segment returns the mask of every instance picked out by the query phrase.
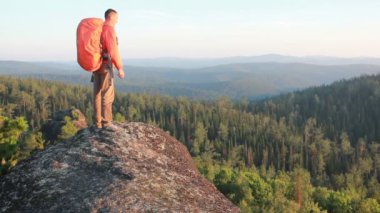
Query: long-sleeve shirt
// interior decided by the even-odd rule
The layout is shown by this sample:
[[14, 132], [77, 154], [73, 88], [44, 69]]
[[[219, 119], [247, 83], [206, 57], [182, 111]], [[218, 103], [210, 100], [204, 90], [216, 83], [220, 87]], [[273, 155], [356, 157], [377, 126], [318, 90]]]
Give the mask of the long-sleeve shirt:
[[106, 21], [103, 26], [102, 35], [101, 33], [102, 45], [102, 49], [106, 51], [110, 56], [112, 62], [118, 70], [121, 70], [123, 67], [122, 61], [120, 55], [118, 46], [118, 42], [117, 38], [116, 33], [113, 26], [109, 25]]

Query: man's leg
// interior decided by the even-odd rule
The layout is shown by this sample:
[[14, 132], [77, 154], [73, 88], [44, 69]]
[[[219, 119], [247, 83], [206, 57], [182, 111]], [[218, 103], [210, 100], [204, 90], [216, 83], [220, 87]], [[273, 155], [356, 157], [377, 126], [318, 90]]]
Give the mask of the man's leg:
[[[114, 84], [113, 79], [108, 71], [104, 76], [105, 76], [104, 81], [104, 87], [102, 91], [102, 115], [103, 119], [102, 123], [103, 127], [110, 125], [113, 119], [112, 114], [112, 107], [114, 100], [114, 95], [115, 97], [114, 90]], [[110, 81], [111, 79], [111, 83]]]
[[102, 119], [101, 98], [102, 80], [102, 75], [96, 72], [94, 72], [94, 80], [93, 84], [94, 84], [93, 90], [94, 94], [94, 107], [93, 122], [96, 127], [101, 128], [102, 126]]

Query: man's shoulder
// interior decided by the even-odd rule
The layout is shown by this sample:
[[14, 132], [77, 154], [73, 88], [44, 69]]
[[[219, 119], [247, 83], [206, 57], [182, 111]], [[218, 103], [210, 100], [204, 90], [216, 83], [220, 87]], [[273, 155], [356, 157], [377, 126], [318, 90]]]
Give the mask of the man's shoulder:
[[108, 25], [103, 25], [103, 31], [109, 31], [114, 32], [115, 30], [114, 31], [114, 26]]
[[113, 26], [105, 25], [103, 27], [102, 34], [103, 34], [107, 33], [112, 35], [113, 36], [117, 35], [116, 34], [116, 33]]

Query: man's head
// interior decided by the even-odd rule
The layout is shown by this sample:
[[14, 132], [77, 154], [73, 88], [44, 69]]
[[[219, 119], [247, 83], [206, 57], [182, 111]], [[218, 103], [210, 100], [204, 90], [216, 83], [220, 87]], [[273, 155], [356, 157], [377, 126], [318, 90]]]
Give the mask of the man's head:
[[118, 21], [118, 14], [116, 10], [112, 9], [108, 9], [108, 11], [107, 9], [104, 15], [106, 20], [110, 21], [114, 24], [116, 24]]

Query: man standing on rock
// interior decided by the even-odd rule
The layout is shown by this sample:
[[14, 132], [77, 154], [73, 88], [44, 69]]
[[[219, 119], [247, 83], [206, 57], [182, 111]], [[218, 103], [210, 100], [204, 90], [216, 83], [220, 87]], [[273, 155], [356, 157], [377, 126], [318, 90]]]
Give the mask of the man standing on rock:
[[118, 13], [112, 9], [108, 9], [105, 13], [105, 20], [101, 36], [102, 50], [103, 63], [99, 70], [95, 71], [93, 76], [94, 90], [94, 123], [95, 127], [100, 128], [112, 130], [116, 128], [112, 123], [112, 106], [114, 99], [114, 92], [113, 69], [114, 65], [118, 71], [118, 78], [124, 78], [124, 74], [122, 62], [119, 52], [118, 45], [118, 40], [114, 28], [118, 20]]

